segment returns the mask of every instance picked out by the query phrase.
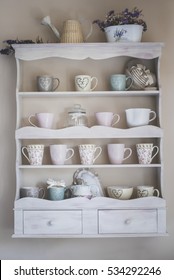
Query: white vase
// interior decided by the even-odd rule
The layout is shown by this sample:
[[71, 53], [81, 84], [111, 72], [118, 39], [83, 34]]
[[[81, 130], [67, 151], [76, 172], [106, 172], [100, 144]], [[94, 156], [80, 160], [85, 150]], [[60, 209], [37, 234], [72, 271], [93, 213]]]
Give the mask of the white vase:
[[142, 37], [143, 30], [143, 26], [135, 24], [130, 24], [128, 25], [119, 25], [106, 27], [105, 30], [106, 38], [108, 42], [140, 42]]

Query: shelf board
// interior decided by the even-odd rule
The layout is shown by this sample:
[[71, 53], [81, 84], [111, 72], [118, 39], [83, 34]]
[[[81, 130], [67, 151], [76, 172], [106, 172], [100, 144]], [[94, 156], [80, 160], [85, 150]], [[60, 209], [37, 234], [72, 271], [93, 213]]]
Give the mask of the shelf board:
[[18, 168], [21, 169], [72, 169], [77, 168], [75, 169], [82, 168], [110, 168], [108, 169], [113, 168], [161, 168], [161, 164], [156, 163], [152, 164], [127, 164], [123, 163], [125, 164], [96, 164], [90, 165], [74, 164], [56, 165], [37, 165], [39, 166], [31, 165], [19, 165]]
[[39, 98], [42, 97], [51, 97], [55, 98], [60, 97], [66, 98], [65, 97], [109, 97], [136, 97], [140, 96], [144, 97], [151, 96], [158, 96], [159, 94], [159, 90], [149, 91], [144, 90], [138, 91], [139, 90], [135, 91], [96, 91], [88, 92], [72, 91], [52, 92], [38, 92], [34, 91], [30, 92], [22, 92], [22, 91], [17, 93], [18, 96], [23, 98], [28, 97], [34, 98], [39, 97]]
[[29, 126], [23, 127], [16, 130], [16, 139], [101, 139], [122, 138], [159, 138], [163, 137], [163, 130], [157, 126], [149, 125], [143, 126], [124, 129], [111, 127], [101, 126], [96, 126], [89, 127], [81, 126], [76, 126], [57, 129], [48, 129]]

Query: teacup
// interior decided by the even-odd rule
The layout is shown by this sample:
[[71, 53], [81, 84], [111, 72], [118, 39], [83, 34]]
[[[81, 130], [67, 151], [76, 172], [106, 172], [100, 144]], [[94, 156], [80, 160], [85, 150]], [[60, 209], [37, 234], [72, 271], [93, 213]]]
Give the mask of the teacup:
[[122, 200], [127, 200], [131, 198], [133, 191], [133, 187], [121, 186], [111, 186], [107, 187], [107, 190], [109, 197]]
[[[153, 146], [153, 144], [151, 143], [139, 143], [141, 144], [136, 144], [137, 153], [138, 157], [139, 164], [150, 164], [155, 156], [157, 155], [159, 151], [159, 147], [157, 146]], [[153, 156], [153, 152], [156, 148], [156, 151], [154, 155]]]
[[71, 187], [72, 195], [72, 197], [85, 197], [91, 199], [92, 197], [91, 189], [90, 186], [84, 185], [75, 185]]
[[51, 113], [37, 113], [34, 115], [30, 115], [28, 119], [29, 123], [33, 126], [36, 127], [38, 126], [34, 124], [31, 119], [34, 119], [32, 118], [36, 119], [37, 122], [39, 127], [44, 128], [48, 128], [48, 129], [52, 128], [53, 120], [54, 115]]
[[[75, 77], [75, 87], [76, 91], [93, 91], [96, 87], [98, 83], [98, 81], [97, 77], [93, 77], [88, 75], [78, 75], [76, 76]], [[94, 85], [93, 82], [93, 81], [95, 81]], [[93, 87], [92, 85], [93, 83]]]
[[67, 148], [67, 145], [59, 144], [55, 144], [57, 145], [50, 145], [50, 153], [52, 164], [57, 165], [61, 165], [65, 164], [66, 161], [73, 157], [74, 153], [74, 150], [71, 148]]
[[[42, 165], [43, 158], [44, 152], [44, 145], [39, 145], [35, 144], [33, 145], [29, 145], [22, 147], [22, 154], [23, 154], [30, 164], [31, 165]], [[27, 151], [28, 155], [28, 157], [25, 153], [25, 149]]]
[[86, 165], [92, 165], [100, 155], [102, 151], [102, 148], [99, 146], [94, 145], [96, 144], [82, 144], [84, 145], [79, 145], [78, 148], [79, 148], [79, 152], [80, 156], [81, 164]]
[[98, 125], [106, 126], [110, 126], [108, 127], [112, 126], [112, 127], [119, 122], [120, 118], [120, 116], [119, 115], [115, 113], [115, 114], [111, 112], [97, 112], [95, 113], [97, 122]]
[[46, 75], [42, 75], [44, 76], [37, 76], [37, 86], [38, 90], [44, 92], [55, 91], [58, 87], [60, 83], [60, 80], [58, 78]]
[[[124, 75], [126, 74], [113, 74], [115, 75], [111, 75], [110, 80], [111, 90], [116, 91], [127, 91], [132, 85], [133, 81], [131, 77], [129, 76]], [[130, 83], [128, 87], [127, 84], [127, 83], [130, 79]]]
[[64, 187], [56, 186], [48, 186], [47, 188], [48, 194], [48, 198], [51, 200], [57, 201], [58, 200], [62, 200], [64, 199], [65, 189]]
[[[130, 108], [125, 111], [126, 113], [126, 119], [128, 127], [133, 127], [147, 125], [156, 118], [156, 112], [151, 110], [152, 109], [144, 108]], [[150, 119], [150, 115], [152, 116]]]
[[20, 196], [21, 198], [26, 197], [42, 198], [44, 198], [45, 194], [45, 192], [44, 188], [38, 187], [23, 187], [21, 188], [20, 189]]
[[153, 186], [137, 186], [137, 197], [143, 197], [154, 196], [155, 192], [156, 194], [156, 196], [159, 197], [159, 190], [154, 188]]
[[[125, 145], [123, 144], [108, 144], [107, 147], [108, 154], [109, 160], [111, 164], [121, 164], [132, 155], [132, 149], [130, 148], [125, 148]], [[127, 151], [128, 153], [128, 154], [126, 157], [125, 154]]]

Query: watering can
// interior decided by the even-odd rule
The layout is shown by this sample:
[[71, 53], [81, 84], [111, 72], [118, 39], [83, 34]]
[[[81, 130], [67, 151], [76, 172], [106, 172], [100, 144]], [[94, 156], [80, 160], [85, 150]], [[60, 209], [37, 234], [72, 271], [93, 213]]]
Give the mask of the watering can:
[[41, 24], [49, 27], [53, 32], [57, 38], [59, 42], [64, 43], [82, 43], [86, 41], [90, 36], [92, 33], [93, 28], [92, 27], [92, 23], [90, 23], [90, 30], [86, 36], [84, 38], [83, 36], [81, 24], [78, 20], [66, 20], [63, 24], [63, 30], [61, 34], [60, 33], [57, 29], [51, 22], [50, 16], [47, 16], [42, 19]]

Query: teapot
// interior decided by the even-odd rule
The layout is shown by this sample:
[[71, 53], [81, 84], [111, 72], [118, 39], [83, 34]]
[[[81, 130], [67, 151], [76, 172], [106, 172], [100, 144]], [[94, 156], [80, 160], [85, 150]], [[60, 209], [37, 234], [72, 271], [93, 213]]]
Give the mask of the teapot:
[[61, 36], [60, 33], [56, 28], [51, 22], [50, 16], [47, 16], [42, 19], [41, 24], [49, 27], [53, 32], [57, 38], [59, 42], [64, 43], [82, 43], [86, 41], [92, 33], [93, 27], [92, 28], [92, 24], [90, 21], [90, 30], [88, 34], [83, 38], [81, 23], [77, 20], [66, 20], [63, 25], [63, 30]]

